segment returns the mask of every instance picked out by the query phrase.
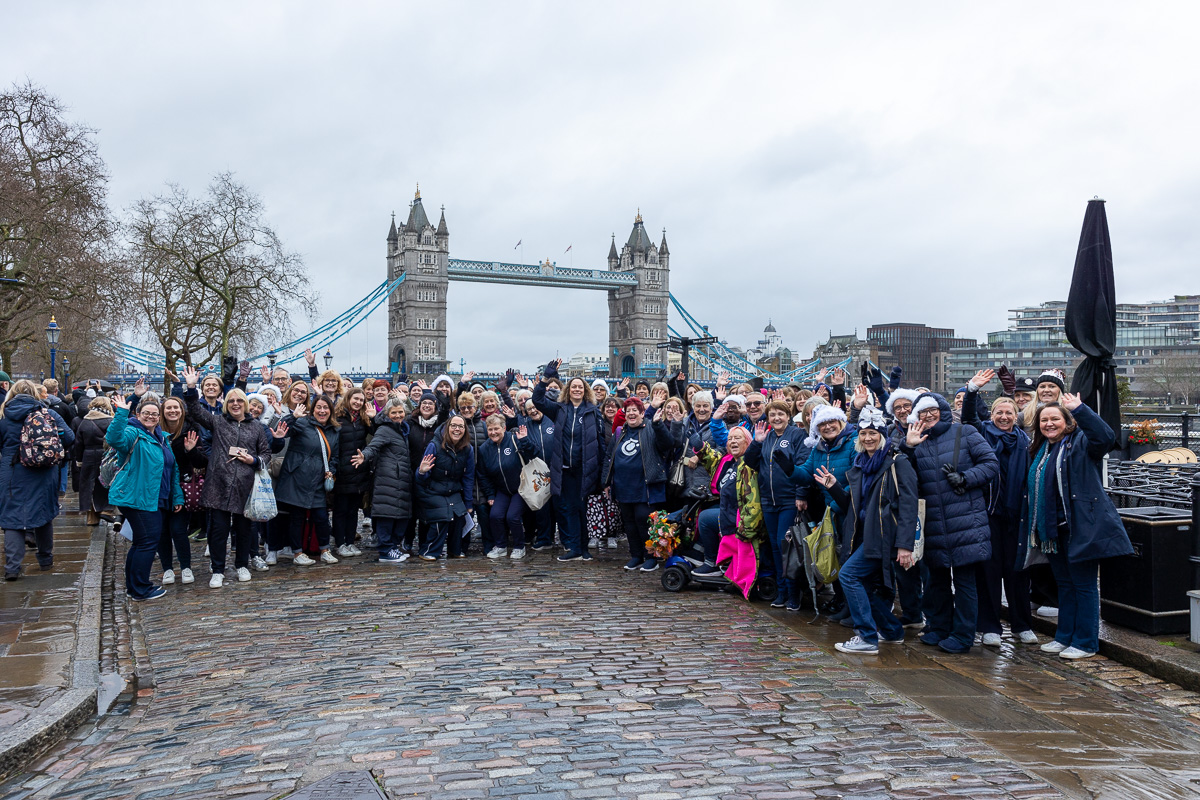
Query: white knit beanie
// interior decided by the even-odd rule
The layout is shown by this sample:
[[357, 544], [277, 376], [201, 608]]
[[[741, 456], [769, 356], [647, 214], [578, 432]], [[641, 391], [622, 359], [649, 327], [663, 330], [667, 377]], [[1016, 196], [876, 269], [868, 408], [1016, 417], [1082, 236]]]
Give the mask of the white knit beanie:
[[887, 413], [894, 416], [894, 404], [897, 399], [905, 399], [914, 404], [921, 395], [917, 390], [900, 388], [890, 394], [885, 407]]
[[810, 417], [809, 432], [808, 436], [805, 440], [805, 444], [810, 447], [814, 447], [822, 440], [818, 431], [821, 424], [832, 421], [846, 422], [847, 418], [843, 410], [835, 406], [829, 405], [819, 405], [814, 408]]
[[921, 411], [932, 408], [940, 408], [936, 395], [930, 394], [926, 394], [914, 403], [913, 409], [908, 418], [908, 424], [912, 425], [917, 422]]

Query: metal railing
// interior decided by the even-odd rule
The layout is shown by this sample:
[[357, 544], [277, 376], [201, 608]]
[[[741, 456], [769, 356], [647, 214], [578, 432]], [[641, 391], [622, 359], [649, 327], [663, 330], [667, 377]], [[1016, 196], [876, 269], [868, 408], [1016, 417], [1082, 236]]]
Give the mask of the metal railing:
[[1200, 476], [1200, 464], [1184, 464], [1174, 465], [1147, 463], [1132, 461], [1119, 461], [1109, 460], [1108, 471], [1108, 492], [1117, 508], [1132, 508], [1146, 506], [1163, 506], [1191, 510], [1193, 501], [1192, 486]]
[[1190, 449], [1200, 455], [1200, 437], [1194, 429], [1197, 421], [1196, 416], [1187, 412], [1175, 413], [1128, 412], [1122, 411], [1122, 424], [1126, 427], [1135, 422], [1145, 420], [1157, 420], [1160, 449], [1179, 447]]

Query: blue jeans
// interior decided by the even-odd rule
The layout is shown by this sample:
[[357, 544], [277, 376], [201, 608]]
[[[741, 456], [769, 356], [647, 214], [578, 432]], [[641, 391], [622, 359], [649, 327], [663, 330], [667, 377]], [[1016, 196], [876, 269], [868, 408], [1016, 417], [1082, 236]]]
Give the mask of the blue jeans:
[[[1047, 555], [1058, 586], [1059, 617], [1055, 640], [1061, 644], [1092, 653], [1098, 652], [1098, 638], [1100, 602], [1098, 586], [1099, 570], [1099, 560], [1071, 561], [1063, 552]], [[1065, 549], [1066, 541], [1060, 539], [1060, 549]]]
[[794, 584], [782, 575], [782, 548], [785, 536], [795, 521], [797, 512], [794, 505], [778, 507], [774, 507], [764, 504], [762, 508], [764, 520], [770, 544], [771, 555], [780, 596], [791, 601], [799, 602], [799, 583]]
[[588, 552], [588, 540], [586, 518], [586, 497], [583, 491], [581, 472], [565, 469], [562, 472], [562, 486], [558, 504], [563, 544], [566, 550], [573, 553], [584, 554]]
[[936, 634], [941, 639], [953, 639], [968, 650], [974, 643], [978, 610], [978, 601], [976, 581], [977, 568], [975, 564], [952, 568], [929, 567], [929, 578], [923, 602], [927, 630]]
[[505, 528], [511, 535], [511, 545], [513, 549], [523, 549], [525, 545], [525, 535], [523, 517], [526, 507], [521, 495], [510, 495], [498, 490], [489, 511], [492, 536], [492, 546], [504, 548], [506, 543]]
[[66, 491], [68, 484], [68, 479], [70, 472], [70, 460], [61, 465], [60, 470], [59, 492], [61, 493]]
[[856, 630], [862, 639], [872, 644], [878, 644], [879, 632], [889, 639], [897, 639], [903, 637], [903, 627], [893, 613], [892, 591], [884, 585], [884, 569], [891, 567], [881, 559], [865, 557], [863, 549], [859, 548], [840, 568], [838, 579], [842, 586], [846, 602]]
[[145, 599], [155, 588], [150, 579], [150, 571], [161, 540], [163, 516], [161, 510], [145, 511], [127, 507], [120, 507], [121, 512], [132, 528], [133, 537], [127, 555], [125, 567], [127, 595], [133, 599]]
[[719, 523], [720, 511], [719, 507], [702, 510], [698, 516], [699, 537], [705, 561], [709, 564], [715, 565], [719, 547], [720, 538]]
[[164, 571], [173, 568], [174, 556], [177, 552], [180, 568], [191, 568], [191, 551], [188, 530], [189, 512], [184, 511], [176, 512], [171, 507], [165, 507], [161, 512], [162, 518], [160, 540], [158, 546], [158, 554]]
[[392, 549], [402, 549], [404, 533], [410, 520], [372, 516], [372, 522], [377, 539], [379, 555], [383, 557]]

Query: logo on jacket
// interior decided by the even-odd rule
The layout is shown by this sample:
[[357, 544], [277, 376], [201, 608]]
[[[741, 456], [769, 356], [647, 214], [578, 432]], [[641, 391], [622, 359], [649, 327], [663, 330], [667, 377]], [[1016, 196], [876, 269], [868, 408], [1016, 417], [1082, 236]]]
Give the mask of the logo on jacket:
[[784, 439], [781, 439], [777, 445], [781, 448], [786, 448], [790, 445], [789, 444], [788, 440]]
[[625, 439], [622, 443], [621, 450], [624, 455], [631, 457], [637, 455], [639, 451], [639, 441], [637, 437], [631, 437]]
[[547, 426], [544, 432], [548, 435], [552, 435], [554, 432], [554, 427], [552, 426]]
[[512, 454], [512, 449], [508, 447], [505, 447], [503, 451], [504, 455], [508, 456]]

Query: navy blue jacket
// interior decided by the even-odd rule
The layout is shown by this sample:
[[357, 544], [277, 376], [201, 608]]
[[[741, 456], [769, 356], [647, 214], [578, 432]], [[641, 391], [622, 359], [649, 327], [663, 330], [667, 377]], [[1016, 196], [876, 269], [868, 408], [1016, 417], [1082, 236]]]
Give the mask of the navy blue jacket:
[[[887, 565], [896, 560], [896, 549], [913, 550], [918, 516], [918, 479], [907, 456], [894, 452], [881, 475], [873, 483], [868, 497], [862, 497], [862, 470], [854, 465], [846, 474], [846, 484], [839, 482], [830, 490], [839, 506], [848, 509], [842, 520], [841, 540], [839, 546], [839, 558], [843, 564], [856, 549], [861, 549], [864, 557], [884, 561], [883, 578], [885, 586], [892, 587], [892, 570]], [[866, 508], [860, 519], [859, 510]], [[855, 540], [859, 542], [858, 548], [853, 547]]]
[[642, 471], [641, 479], [646, 489], [647, 503], [664, 503], [667, 477], [666, 459], [684, 443], [684, 422], [667, 423], [661, 415], [635, 429], [625, 426], [618, 437], [614, 436], [606, 460], [602, 486], [614, 486], [615, 465], [618, 448], [622, 447], [624, 440], [636, 436]]
[[[913, 449], [904, 448], [912, 459], [918, 477], [920, 497], [926, 500], [926, 517], [922, 535], [926, 536], [925, 559], [930, 567], [940, 568], [959, 567], [987, 560], [991, 553], [991, 538], [985, 489], [998, 476], [999, 462], [990, 445], [973, 427], [952, 423], [950, 406], [942, 395], [927, 392], [917, 400], [930, 396], [936, 399], [941, 415], [939, 422], [927, 433], [928, 438]], [[943, 473], [942, 465], [952, 463], [957, 428], [962, 430], [957, 470], [966, 477], [967, 491], [962, 495], [955, 494]]]
[[519, 492], [521, 471], [523, 467], [522, 456], [526, 459], [534, 458], [537, 454], [528, 436], [523, 439], [517, 438], [513, 432], [506, 430], [500, 442], [493, 442], [489, 437], [477, 446], [476, 479], [477, 485], [485, 500], [493, 500], [499, 491], [510, 496]]
[[422, 456], [431, 455], [435, 456], [434, 466], [428, 473], [421, 473], [417, 461], [416, 484], [421, 519], [427, 522], [449, 522], [456, 518], [464, 516], [472, 510], [475, 478], [475, 461], [474, 448], [468, 445], [461, 450], [447, 450], [438, 439], [428, 445]]
[[[783, 508], [793, 505], [797, 494], [796, 483], [790, 478], [797, 466], [805, 464], [811, 448], [804, 444], [805, 433], [798, 427], [790, 422], [780, 435], [773, 428], [769, 429], [764, 442], [752, 441], [745, 455], [746, 464], [758, 471], [761, 501], [764, 508]], [[786, 472], [776, 461], [776, 451], [786, 458], [790, 467]]]
[[551, 464], [552, 482], [561, 485], [562, 470], [578, 471], [581, 476], [582, 495], [580, 499], [594, 493], [600, 484], [602, 452], [600, 443], [603, 439], [601, 428], [603, 418], [595, 404], [584, 402], [577, 408], [569, 402], [563, 403], [550, 400], [546, 397], [547, 384], [540, 380], [534, 386], [531, 398], [535, 406], [554, 423], [562, 461], [557, 469]]
[[[1056, 446], [1051, 463], [1055, 471], [1067, 520], [1068, 536], [1066, 555], [1070, 562], [1100, 559], [1133, 554], [1132, 546], [1119, 515], [1103, 487], [1102, 474], [1102, 458], [1111, 450], [1116, 438], [1112, 430], [1098, 415], [1085, 405], [1081, 405], [1072, 413], [1078, 426]], [[1017, 565], [1023, 568], [1028, 540], [1028, 494], [1023, 505]]]
[[[60, 473], [58, 468], [27, 468], [20, 463], [18, 454], [21, 430], [26, 417], [31, 411], [45, 407], [32, 395], [18, 394], [8, 401], [0, 418], [0, 527], [6, 530], [26, 530], [36, 528], [52, 521], [60, 511], [58, 491]], [[68, 453], [74, 442], [74, 435], [62, 417], [51, 409], [47, 409], [58, 427], [60, 439]]]
[[561, 492], [561, 478], [562, 456], [556, 437], [557, 433], [557, 426], [552, 418], [544, 416], [538, 423], [523, 415], [519, 415], [519, 422], [527, 426], [528, 438], [534, 450], [534, 455], [542, 459], [551, 470], [551, 496], [558, 496]]

